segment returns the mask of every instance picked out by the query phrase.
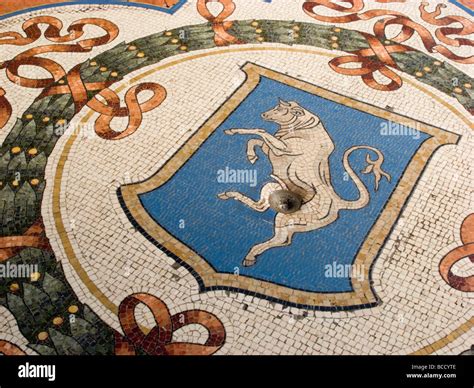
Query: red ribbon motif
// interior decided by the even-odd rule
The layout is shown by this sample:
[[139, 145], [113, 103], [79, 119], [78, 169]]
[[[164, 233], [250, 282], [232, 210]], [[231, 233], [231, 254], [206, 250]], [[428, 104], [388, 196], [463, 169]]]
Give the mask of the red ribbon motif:
[[0, 129], [4, 127], [9, 120], [11, 116], [12, 112], [12, 107], [8, 100], [5, 96], [6, 93], [4, 89], [0, 87]]
[[27, 354], [16, 345], [8, 341], [4, 340], [0, 340], [0, 354], [7, 356], [16, 356], [25, 355]]
[[[8, 79], [20, 86], [31, 88], [46, 88], [67, 75], [64, 68], [54, 60], [37, 56], [41, 54], [64, 52], [82, 53], [91, 51], [94, 47], [106, 44], [112, 41], [118, 36], [119, 30], [115, 24], [105, 19], [93, 18], [78, 19], [69, 26], [65, 35], [61, 35], [63, 24], [58, 18], [47, 16], [39, 16], [27, 20], [22, 26], [25, 36], [17, 32], [8, 32], [0, 33], [0, 45], [10, 45], [25, 46], [38, 40], [43, 35], [39, 25], [44, 24], [48, 26], [44, 33], [44, 38], [56, 44], [38, 46], [24, 51], [13, 58], [0, 64], [0, 69], [5, 68]], [[51, 75], [47, 78], [37, 79], [28, 78], [19, 74], [19, 68], [26, 65], [39, 67], [45, 70]], [[8, 122], [12, 112], [10, 103], [6, 99], [4, 90], [0, 88], [0, 129]], [[83, 87], [76, 91], [76, 86], [80, 85], [77, 79], [79, 70], [77, 66], [67, 77], [69, 84], [60, 89], [73, 94], [75, 97], [84, 92]], [[84, 35], [84, 29], [85, 25], [94, 25], [103, 29], [105, 34], [98, 37], [82, 40], [75, 43], [69, 43], [80, 38]], [[108, 86], [101, 82], [84, 86], [88, 90], [95, 90]]]
[[[165, 88], [158, 84], [149, 82], [140, 84], [132, 87], [126, 92], [125, 97], [126, 107], [120, 107], [120, 100], [118, 96], [115, 92], [107, 87], [97, 94], [106, 100], [106, 105], [95, 97], [88, 102], [87, 106], [100, 114], [95, 123], [95, 131], [98, 136], [104, 139], [111, 140], [120, 140], [132, 134], [138, 129], [142, 122], [143, 117], [142, 113], [150, 111], [160, 105], [166, 99], [166, 92]], [[126, 129], [120, 132], [115, 131], [110, 127], [111, 120], [116, 117], [128, 117], [128, 124]], [[140, 104], [137, 97], [141, 92], [147, 90], [152, 91], [153, 95], [147, 100]]]
[[[198, 13], [210, 22], [215, 34], [214, 41], [217, 46], [222, 46], [232, 44], [237, 44], [242, 43], [239, 39], [229, 33], [228, 31], [232, 26], [232, 22], [225, 20], [232, 15], [235, 9], [235, 3], [231, 0], [198, 0], [197, 5], [197, 9]], [[216, 1], [223, 5], [223, 8], [219, 14], [215, 16], [211, 13], [208, 7], [208, 2], [216, 2]]]
[[[348, 23], [363, 20], [369, 20], [377, 17], [388, 16], [374, 23], [374, 35], [366, 33], [361, 33], [367, 41], [370, 48], [353, 52], [349, 55], [336, 58], [330, 61], [330, 65], [333, 70], [341, 74], [356, 76], [361, 76], [363, 81], [372, 88], [384, 91], [390, 91], [398, 89], [402, 84], [402, 79], [390, 68], [399, 69], [391, 54], [412, 51], [413, 49], [403, 43], [417, 33], [428, 52], [436, 52], [451, 60], [461, 63], [468, 64], [474, 63], [474, 56], [464, 57], [456, 54], [446, 47], [436, 42], [429, 30], [420, 24], [415, 22], [402, 13], [390, 10], [376, 9], [361, 12], [365, 5], [363, 0], [346, 0], [341, 3], [349, 3], [348, 8], [329, 0], [314, 0], [303, 3], [303, 11], [316, 20], [332, 23]], [[466, 18], [458, 16], [449, 16], [437, 19], [445, 5], [438, 5], [434, 11], [430, 13], [426, 10], [427, 2], [422, 2], [419, 8], [422, 19], [430, 24], [443, 27], [436, 30], [435, 34], [437, 38], [445, 44], [457, 47], [465, 45], [472, 46], [474, 41], [463, 38], [448, 38], [449, 34], [468, 35], [474, 31], [474, 23]], [[348, 14], [341, 16], [326, 16], [319, 14], [315, 11], [319, 7], [325, 7], [332, 10]], [[392, 43], [387, 43], [386, 28], [397, 24], [401, 28], [399, 33], [391, 39]], [[390, 82], [387, 84], [381, 83], [374, 78], [375, 72], [380, 72]], [[341, 65], [350, 63], [360, 63], [360, 68], [345, 68]], [[454, 23], [460, 24], [462, 27], [446, 27]]]
[[474, 292], [474, 275], [466, 277], [455, 275], [452, 271], [453, 266], [462, 259], [467, 258], [474, 264], [474, 214], [470, 214], [462, 223], [460, 232], [463, 245], [452, 250], [439, 262], [439, 271], [442, 277], [449, 285], [457, 290], [467, 292]]
[[51, 248], [48, 240], [44, 233], [44, 227], [41, 219], [40, 219], [30, 226], [24, 234], [20, 236], [8, 236], [0, 237], [0, 263], [19, 253], [23, 249], [28, 247], [33, 248], [39, 248], [47, 250], [51, 250]]
[[[138, 350], [150, 355], [211, 355], [221, 348], [225, 341], [225, 329], [222, 323], [214, 314], [200, 310], [188, 310], [171, 316], [167, 305], [155, 296], [144, 293], [138, 293], [129, 296], [123, 300], [119, 307], [119, 318], [122, 329], [125, 335], [116, 332], [115, 338], [116, 344], [115, 351], [116, 355], [136, 355]], [[173, 342], [173, 333], [180, 328], [192, 324], [199, 324], [208, 330], [208, 338], [204, 344], [181, 342]], [[144, 333], [137, 323], [135, 316], [135, 309], [139, 304], [143, 304], [150, 309], [154, 317], [156, 324], [148, 334]]]

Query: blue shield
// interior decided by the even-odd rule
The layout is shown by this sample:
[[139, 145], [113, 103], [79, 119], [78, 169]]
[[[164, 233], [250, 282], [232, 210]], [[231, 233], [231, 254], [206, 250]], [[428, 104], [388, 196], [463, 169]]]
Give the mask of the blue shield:
[[[324, 310], [360, 308], [374, 306], [379, 302], [371, 286], [371, 268], [430, 156], [441, 144], [457, 142], [456, 135], [334, 93], [253, 64], [247, 64], [243, 69], [249, 77], [230, 100], [230, 106], [223, 105], [204, 125], [202, 140], [191, 139], [185, 156], [178, 154], [164, 169], [165, 173], [153, 189], [140, 183], [121, 189], [124, 204], [131, 212], [131, 219], [151, 240], [192, 271], [204, 291], [212, 289], [225, 289], [248, 293], [290, 305]], [[390, 174], [391, 181], [381, 180], [378, 190], [374, 189], [374, 175], [360, 173], [366, 165], [366, 151], [357, 151], [351, 155], [349, 162], [370, 192], [370, 200], [367, 206], [358, 210], [341, 210], [336, 221], [320, 229], [295, 234], [291, 245], [270, 249], [259, 256], [257, 264], [251, 267], [242, 267], [242, 260], [253, 246], [271, 238], [274, 233], [275, 212], [270, 209], [261, 214], [237, 201], [219, 199], [217, 194], [228, 191], [237, 191], [257, 201], [263, 185], [271, 181], [272, 166], [262, 151], [257, 152], [259, 158], [253, 166], [246, 157], [246, 145], [251, 136], [227, 136], [224, 131], [234, 128], [260, 128], [273, 135], [279, 127], [275, 124], [262, 119], [261, 114], [275, 107], [279, 99], [296, 102], [309, 111], [319, 116], [336, 148], [329, 159], [332, 184], [338, 195], [345, 200], [357, 200], [359, 191], [344, 169], [342, 161], [344, 152], [353, 146], [364, 145], [379, 149], [385, 157], [384, 170]], [[221, 112], [230, 112], [225, 118]]]

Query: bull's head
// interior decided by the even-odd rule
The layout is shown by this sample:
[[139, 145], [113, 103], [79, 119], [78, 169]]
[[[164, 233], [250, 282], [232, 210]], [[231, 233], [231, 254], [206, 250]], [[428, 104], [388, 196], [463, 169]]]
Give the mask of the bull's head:
[[261, 116], [264, 120], [276, 122], [278, 124], [283, 125], [293, 123], [296, 121], [307, 121], [305, 115], [313, 116], [299, 105], [298, 103], [291, 101], [292, 102], [287, 102], [280, 99], [278, 104], [272, 109], [263, 113]]

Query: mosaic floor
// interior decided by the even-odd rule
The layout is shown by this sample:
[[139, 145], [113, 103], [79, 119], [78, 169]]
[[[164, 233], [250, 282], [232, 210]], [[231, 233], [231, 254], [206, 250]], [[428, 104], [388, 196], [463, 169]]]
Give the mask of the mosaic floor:
[[71, 1], [5, 1], [0, 10], [0, 353], [38, 355], [172, 355], [295, 354], [450, 355], [474, 351], [474, 194], [473, 123], [474, 5], [473, 1], [365, 0], [221, 0]]

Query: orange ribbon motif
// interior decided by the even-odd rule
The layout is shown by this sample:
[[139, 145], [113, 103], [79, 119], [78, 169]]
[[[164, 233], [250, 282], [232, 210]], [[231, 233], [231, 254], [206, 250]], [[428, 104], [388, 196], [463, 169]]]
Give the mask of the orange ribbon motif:
[[10, 118], [12, 113], [12, 107], [8, 100], [5, 96], [6, 93], [4, 89], [0, 87], [0, 129], [4, 127]]
[[[436, 18], [441, 15], [441, 9], [446, 8], [446, 4], [437, 4], [435, 10], [431, 13], [426, 10], [426, 6], [430, 4], [427, 2], [421, 2], [420, 8], [421, 18], [425, 21], [433, 25], [442, 27], [436, 30], [435, 34], [437, 38], [445, 44], [457, 47], [464, 45], [470, 46], [474, 46], [474, 41], [472, 40], [461, 38], [452, 39], [447, 36], [452, 35], [469, 35], [474, 33], [474, 23], [470, 20], [461, 16], [452, 16], [454, 15], [446, 16], [436, 20]], [[457, 22], [462, 27], [445, 27]]]
[[0, 263], [19, 253], [23, 249], [28, 247], [33, 248], [40, 248], [48, 250], [52, 250], [48, 240], [44, 233], [44, 227], [41, 219], [30, 226], [24, 234], [20, 236], [10, 236], [0, 237]]
[[7, 356], [16, 356], [25, 355], [27, 354], [16, 345], [8, 341], [4, 340], [0, 340], [0, 354]]
[[[103, 103], [95, 97], [89, 101], [87, 105], [92, 109], [100, 114], [95, 123], [95, 131], [98, 136], [104, 139], [111, 140], [120, 140], [134, 133], [142, 123], [142, 113], [150, 111], [160, 105], [166, 99], [166, 92], [165, 88], [158, 84], [150, 82], [131, 87], [125, 94], [125, 99], [126, 107], [120, 107], [120, 100], [115, 92], [107, 88], [97, 94], [106, 100], [107, 104]], [[111, 120], [116, 117], [128, 117], [128, 124], [125, 130], [121, 132], [114, 131], [110, 126]], [[152, 91], [153, 95], [146, 101], [142, 103], [138, 103], [138, 94], [146, 90]]]
[[[232, 26], [232, 22], [225, 20], [232, 15], [235, 9], [235, 3], [231, 0], [198, 0], [197, 5], [197, 9], [198, 13], [210, 22], [215, 34], [214, 41], [217, 46], [222, 46], [232, 44], [237, 44], [242, 43], [239, 39], [227, 32]], [[208, 7], [208, 3], [213, 1], [222, 4], [223, 8], [219, 14], [215, 16], [211, 13]]]
[[[221, 348], [225, 341], [225, 328], [219, 319], [213, 314], [200, 310], [188, 310], [171, 316], [168, 308], [164, 302], [152, 295], [144, 293], [139, 293], [128, 296], [119, 306], [119, 318], [121, 326], [125, 335], [116, 332], [115, 339], [115, 355], [136, 355], [138, 350], [150, 355], [211, 355]], [[208, 338], [204, 344], [181, 342], [173, 342], [173, 333], [180, 328], [192, 324], [199, 324], [208, 330]], [[135, 309], [139, 304], [143, 304], [150, 309], [154, 317], [156, 324], [148, 334], [144, 333], [137, 323], [135, 316]]]
[[[331, 0], [315, 0], [311, 1], [306, 1], [303, 5], [303, 9], [308, 15], [317, 20], [332, 23], [348, 23], [363, 20], [368, 20], [377, 17], [390, 15], [391, 16], [395, 15], [404, 16], [403, 14], [399, 12], [379, 9], [370, 10], [359, 14], [358, 12], [362, 11], [365, 6], [364, 0], [350, 0], [340, 1], [343, 3], [349, 3], [350, 7], [345, 7], [336, 3]], [[353, 12], [349, 15], [339, 16], [326, 16], [318, 14], [313, 10], [318, 7], [325, 7], [332, 10], [345, 13]]]
[[[15, 32], [0, 33], [0, 44], [25, 45], [32, 43], [41, 37], [40, 23], [48, 25], [44, 33], [45, 38], [56, 44], [40, 46], [27, 50], [1, 65], [0, 68], [6, 68], [8, 78], [13, 82], [21, 86], [32, 88], [44, 88], [38, 99], [53, 95], [64, 94], [71, 94], [74, 104], [76, 114], [86, 105], [100, 114], [95, 124], [96, 134], [104, 139], [115, 140], [123, 139], [136, 131], [142, 122], [142, 113], [155, 108], [161, 104], [166, 97], [166, 90], [161, 86], [154, 83], [146, 83], [130, 88], [125, 96], [126, 107], [120, 107], [120, 100], [116, 93], [107, 88], [114, 82], [112, 81], [84, 82], [81, 77], [79, 64], [74, 67], [67, 73], [59, 63], [47, 58], [38, 57], [38, 55], [54, 52], [69, 52], [80, 53], [89, 52], [95, 47], [109, 43], [117, 37], [119, 32], [118, 27], [113, 23], [105, 19], [89, 18], [76, 21], [69, 26], [67, 34], [62, 36], [61, 32], [63, 25], [59, 19], [47, 16], [33, 18], [25, 22], [22, 26], [25, 36]], [[39, 79], [32, 79], [19, 75], [19, 68], [24, 65], [37, 66], [47, 71], [51, 77]], [[0, 127], [6, 124], [11, 114], [11, 107], [0, 89]], [[103, 29], [106, 33], [101, 36], [70, 43], [83, 37], [85, 25], [94, 25]], [[126, 117], [130, 118], [127, 127], [123, 132], [114, 131], [109, 125], [114, 117]], [[153, 96], [143, 103], [138, 103], [138, 94], [146, 89], [153, 92]], [[101, 91], [97, 94], [105, 99], [105, 103], [95, 97], [90, 101], [87, 93], [91, 91]], [[62, 85], [56, 82], [62, 79], [64, 81]]]
[[449, 285], [457, 290], [467, 292], [474, 292], [474, 275], [464, 277], [453, 274], [452, 268], [456, 263], [465, 258], [469, 258], [472, 264], [474, 261], [474, 214], [470, 214], [463, 222], [461, 226], [461, 239], [464, 245], [456, 248], [449, 252], [439, 263], [439, 271], [442, 277]]
[[[388, 66], [398, 69], [396, 62], [392, 58], [390, 54], [393, 53], [410, 51], [411, 49], [405, 46], [396, 44], [385, 46], [376, 38], [366, 33], [361, 33], [366, 39], [370, 46], [370, 49], [364, 49], [353, 52], [352, 55], [343, 56], [332, 59], [329, 63], [330, 67], [335, 71], [341, 74], [354, 76], [360, 76], [365, 84], [374, 89], [384, 91], [390, 91], [398, 89], [402, 84], [402, 79], [397, 73], [391, 70]], [[373, 76], [377, 71], [390, 80], [390, 83], [384, 84], [377, 81]], [[345, 68], [341, 66], [349, 63], [360, 63], [362, 67], [356, 68]]]
[[60, 85], [53, 85], [44, 89], [38, 98], [39, 99], [52, 95], [61, 94], [71, 94], [75, 105], [75, 112], [78, 113], [88, 102], [87, 91], [93, 91], [102, 90], [111, 85], [113, 81], [105, 82], [98, 82], [84, 83], [81, 77], [80, 72], [81, 64], [78, 64], [69, 71], [65, 76], [68, 84]]
[[[25, 36], [17, 32], [10, 32], [0, 33], [0, 45], [10, 45], [25, 46], [38, 40], [42, 35], [39, 25], [44, 24], [48, 26], [44, 33], [44, 37], [55, 44], [39, 46], [25, 51], [19, 54], [12, 59], [1, 64], [0, 69], [5, 68], [8, 79], [20, 86], [32, 88], [45, 88], [64, 77], [66, 73], [63, 67], [53, 60], [37, 56], [41, 54], [64, 52], [84, 53], [91, 51], [94, 47], [106, 44], [112, 41], [118, 36], [119, 30], [115, 24], [105, 19], [91, 18], [81, 19], [72, 23], [67, 30], [67, 34], [61, 35], [63, 24], [58, 18], [47, 16], [41, 16], [29, 19], [22, 26]], [[45, 70], [51, 75], [47, 78], [37, 79], [27, 78], [19, 74], [19, 68], [26, 65], [39, 67]], [[4, 90], [0, 88], [0, 129], [7, 123], [11, 115], [11, 106], [4, 96]], [[81, 38], [84, 34], [85, 25], [94, 25], [103, 29], [105, 34], [98, 37], [82, 40], [72, 44], [65, 44]], [[67, 77], [73, 83], [66, 87], [69, 92], [74, 92], [78, 69]], [[102, 84], [96, 83], [88, 86], [87, 90], [95, 90], [106, 87]]]
[[[91, 18], [82, 19], [74, 22], [67, 28], [68, 33], [62, 37], [60, 32], [63, 27], [62, 23], [58, 18], [47, 16], [41, 16], [30, 19], [23, 24], [22, 28], [25, 33], [25, 37], [16, 32], [8, 32], [0, 34], [0, 45], [6, 44], [23, 46], [33, 43], [41, 37], [41, 31], [38, 25], [43, 24], [49, 25], [45, 31], [44, 38], [56, 44], [35, 47], [27, 50], [19, 54], [11, 60], [7, 61], [2, 64], [1, 68], [6, 68], [8, 78], [13, 82], [21, 86], [32, 88], [44, 88], [64, 77], [66, 73], [62, 66], [50, 59], [36, 56], [48, 53], [68, 52], [81, 53], [90, 52], [94, 47], [106, 44], [114, 40], [118, 35], [119, 31], [117, 26], [113, 23], [105, 19]], [[52, 76], [48, 78], [38, 79], [31, 79], [19, 75], [18, 70], [22, 65], [36, 66], [44, 69]], [[65, 44], [81, 38], [84, 33], [84, 25], [94, 25], [103, 29], [106, 33], [101, 36], [93, 38], [81, 40], [73, 44]]]
[[[340, 74], [360, 76], [365, 83], [372, 88], [384, 91], [390, 91], [398, 89], [402, 84], [402, 79], [390, 68], [399, 69], [391, 54], [412, 51], [413, 49], [403, 43], [412, 37], [416, 31], [427, 50], [431, 53], [436, 52], [456, 62], [468, 64], [474, 63], [474, 56], [464, 57], [457, 55], [446, 47], [437, 43], [428, 29], [398, 11], [375, 9], [361, 12], [365, 5], [363, 0], [346, 0], [349, 6], [345, 7], [330, 0], [313, 0], [303, 3], [303, 10], [310, 16], [319, 21], [334, 23], [347, 23], [384, 16], [388, 17], [377, 21], [374, 26], [374, 35], [362, 33], [371, 48], [353, 52], [349, 55], [333, 59], [329, 63], [332, 69]], [[443, 43], [453, 46], [473, 45], [473, 40], [461, 38], [452, 39], [447, 36], [452, 34], [467, 35], [474, 31], [474, 23], [466, 18], [455, 16], [451, 16], [435, 19], [440, 15], [443, 5], [438, 5], [434, 11], [430, 13], [426, 10], [427, 2], [422, 2], [419, 8], [423, 20], [434, 25], [443, 26], [434, 33]], [[349, 14], [341, 16], [325, 16], [314, 12], [317, 7], [322, 7]], [[396, 25], [401, 27], [400, 33], [391, 39], [393, 43], [382, 43], [388, 39], [386, 35], [386, 27]], [[388, 84], [378, 82], [373, 76], [377, 71], [389, 80]], [[361, 68], [345, 68], [341, 65], [350, 63], [361, 63]], [[462, 27], [452, 28], [447, 26], [457, 22]]]

